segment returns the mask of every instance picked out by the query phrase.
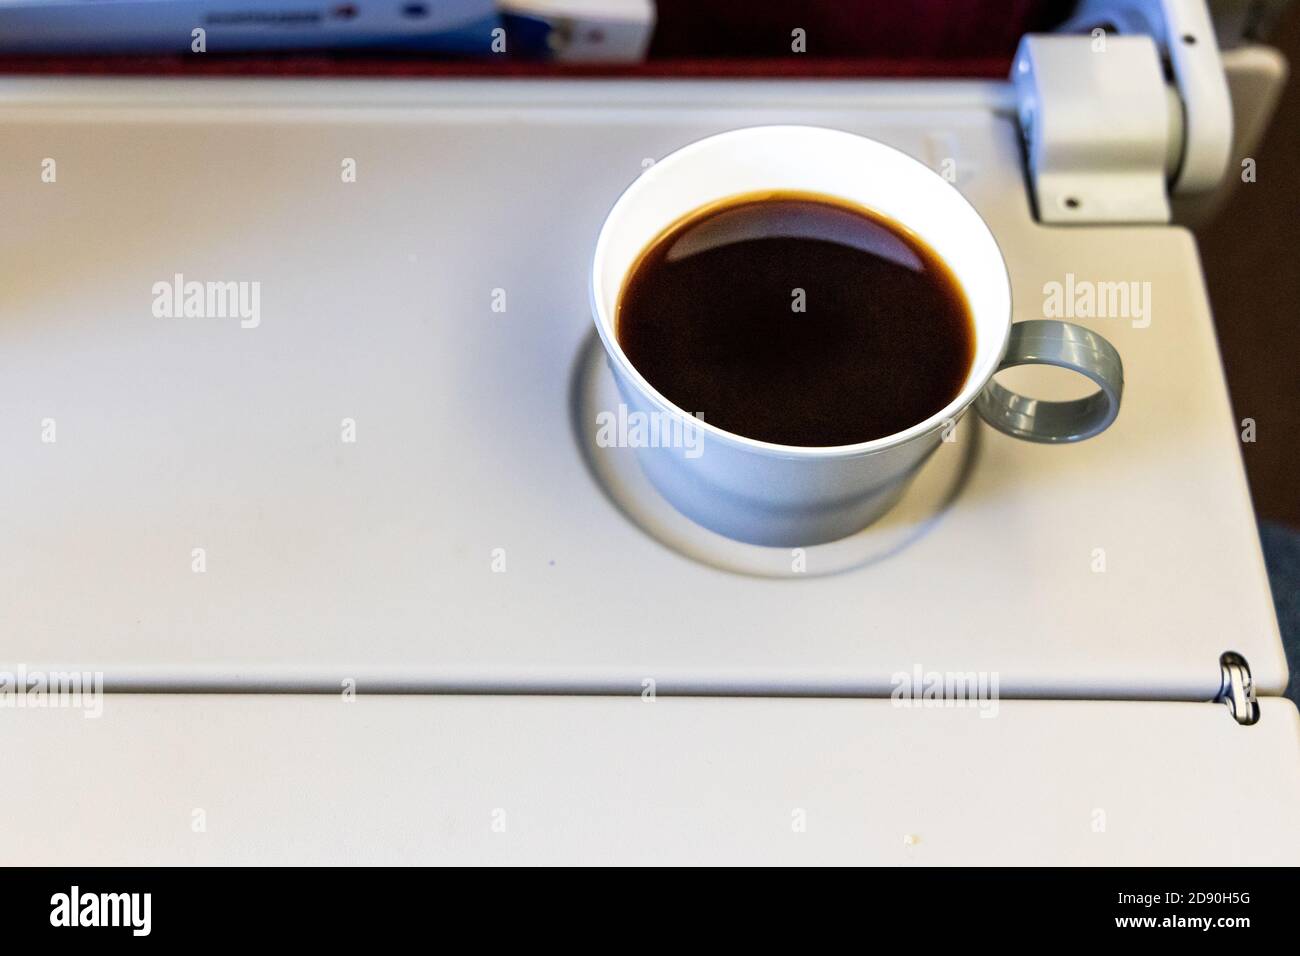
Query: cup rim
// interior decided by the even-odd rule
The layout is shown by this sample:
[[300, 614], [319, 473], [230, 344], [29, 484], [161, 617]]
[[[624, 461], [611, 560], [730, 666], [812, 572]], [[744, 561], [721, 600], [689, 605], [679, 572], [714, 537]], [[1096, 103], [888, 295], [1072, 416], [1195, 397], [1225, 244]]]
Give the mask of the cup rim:
[[[969, 200], [930, 168], [900, 149], [863, 135], [829, 127], [804, 124], [763, 124], [730, 129], [693, 141], [653, 164], [627, 185], [603, 219], [596, 243], [589, 282], [589, 299], [594, 322], [609, 356], [645, 396], [667, 413], [717, 439], [737, 447], [789, 458], [840, 458], [867, 455], [892, 448], [930, 432], [961, 415], [989, 383], [1007, 349], [1012, 322], [1012, 305], [1010, 276], [1002, 250], [988, 224]], [[898, 154], [906, 163], [920, 168], [940, 186], [952, 190], [956, 199], [970, 210], [995, 251], [1006, 288], [1007, 313], [998, 336], [996, 358], [987, 375], [976, 378], [974, 374], [981, 353], [979, 332], [976, 328], [976, 351], [965, 385], [949, 403], [935, 413], [901, 431], [859, 443], [829, 446], [798, 446], [763, 441], [732, 432], [692, 415], [668, 399], [640, 373], [621, 347], [614, 330], [614, 315], [607, 315], [603, 305], [603, 267], [609, 243], [610, 226], [620, 212], [646, 185], [665, 175], [665, 170], [708, 148], [716, 148], [718, 141], [760, 131], [798, 134], [829, 133], [859, 141], [858, 145]], [[836, 190], [818, 190], [859, 206], [867, 204], [840, 196]], [[739, 193], [719, 195], [709, 202], [723, 201]], [[970, 298], [963, 285], [963, 295]], [[912, 228], [905, 220], [901, 225]]]

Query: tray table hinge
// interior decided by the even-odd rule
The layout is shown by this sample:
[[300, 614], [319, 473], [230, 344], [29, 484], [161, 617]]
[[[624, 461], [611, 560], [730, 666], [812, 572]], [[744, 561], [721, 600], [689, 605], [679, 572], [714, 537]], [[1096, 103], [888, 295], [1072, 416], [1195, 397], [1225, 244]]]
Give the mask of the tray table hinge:
[[1249, 665], [1242, 656], [1234, 652], [1226, 652], [1220, 657], [1221, 673], [1221, 687], [1216, 701], [1223, 702], [1227, 704], [1234, 718], [1239, 724], [1248, 725], [1256, 723], [1259, 718], [1259, 709]]
[[1038, 217], [1044, 223], [1168, 223], [1171, 217], [1169, 196], [1211, 191], [1223, 180], [1230, 160], [1233, 131], [1231, 100], [1215, 34], [1203, 0], [1160, 0], [1156, 4], [1129, 0], [1084, 0], [1073, 18], [1060, 28], [1067, 33], [1022, 36], [1011, 73]]

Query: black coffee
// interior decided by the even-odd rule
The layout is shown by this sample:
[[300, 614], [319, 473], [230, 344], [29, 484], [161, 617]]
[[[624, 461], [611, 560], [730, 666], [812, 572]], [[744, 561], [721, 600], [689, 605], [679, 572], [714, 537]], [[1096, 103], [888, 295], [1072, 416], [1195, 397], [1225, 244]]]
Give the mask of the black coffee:
[[767, 193], [743, 196], [697, 211], [658, 236], [633, 267], [617, 308], [616, 335], [630, 361], [652, 385], [677, 406], [725, 430], [754, 439], [795, 446], [837, 446], [867, 441], [902, 431], [941, 410], [959, 393], [973, 361], [974, 331], [963, 291], [945, 264], [912, 233], [876, 214], [809, 193]]

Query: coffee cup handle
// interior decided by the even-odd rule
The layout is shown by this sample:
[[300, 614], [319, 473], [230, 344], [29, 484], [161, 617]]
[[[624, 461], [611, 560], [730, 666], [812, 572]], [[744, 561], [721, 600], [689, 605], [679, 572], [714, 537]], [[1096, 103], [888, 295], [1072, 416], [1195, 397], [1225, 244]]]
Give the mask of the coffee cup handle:
[[1080, 326], [1057, 320], [1027, 320], [1012, 325], [1007, 349], [998, 371], [1021, 365], [1042, 364], [1069, 369], [1087, 377], [1099, 387], [1098, 391], [1084, 398], [1068, 401], [1044, 401], [1015, 393], [991, 380], [976, 400], [976, 408], [985, 421], [997, 430], [1018, 438], [1041, 443], [1066, 443], [1086, 440], [1104, 431], [1118, 416], [1123, 388], [1123, 366], [1118, 352], [1105, 338]]

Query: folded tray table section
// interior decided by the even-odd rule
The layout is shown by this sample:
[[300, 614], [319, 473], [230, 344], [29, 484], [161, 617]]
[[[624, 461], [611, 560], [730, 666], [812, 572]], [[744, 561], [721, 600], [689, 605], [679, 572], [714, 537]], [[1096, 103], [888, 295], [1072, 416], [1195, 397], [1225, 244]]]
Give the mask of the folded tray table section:
[[107, 695], [98, 720], [73, 709], [12, 711], [0, 723], [8, 764], [22, 769], [0, 792], [0, 815], [7, 823], [0, 859], [5, 864], [492, 863], [745, 863], [1294, 865], [1300, 858], [1300, 718], [1289, 700], [1265, 700], [1259, 725], [1239, 727], [1215, 703], [1001, 701], [989, 719], [977, 708], [902, 709], [880, 700], [545, 697], [378, 696], [210, 695]]

